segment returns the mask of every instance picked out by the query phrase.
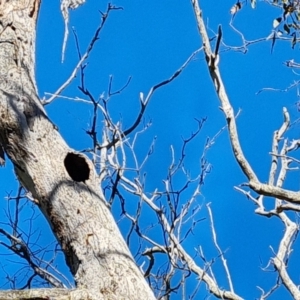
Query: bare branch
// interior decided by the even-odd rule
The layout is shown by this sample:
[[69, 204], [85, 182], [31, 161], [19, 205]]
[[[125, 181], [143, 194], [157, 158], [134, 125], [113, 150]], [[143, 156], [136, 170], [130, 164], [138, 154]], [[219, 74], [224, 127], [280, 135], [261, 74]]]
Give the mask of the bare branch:
[[229, 101], [221, 76], [218, 66], [218, 64], [214, 63], [220, 61], [211, 50], [210, 42], [203, 20], [201, 11], [197, 0], [192, 0], [192, 3], [194, 10], [198, 26], [199, 32], [202, 38], [203, 44], [206, 60], [210, 74], [219, 98], [223, 111], [226, 116], [226, 120], [228, 125], [230, 139], [234, 154], [235, 157], [242, 170], [250, 181], [257, 183], [258, 181], [256, 175], [252, 169], [250, 165], [246, 159], [243, 153], [239, 142], [237, 130], [234, 113], [233, 109]]
[[227, 261], [224, 256], [224, 254], [220, 247], [219, 246], [217, 241], [217, 237], [214, 224], [213, 218], [212, 211], [210, 207], [210, 203], [209, 203], [206, 205], [208, 210], [210, 219], [212, 234], [214, 243], [217, 249], [223, 263], [224, 268], [226, 273], [230, 289], [230, 291], [234, 293], [234, 291], [231, 276], [227, 265]]
[[106, 12], [102, 14], [101, 23], [97, 29], [85, 53], [79, 61], [75, 67], [73, 71], [70, 76], [65, 82], [54, 94], [54, 95], [47, 100], [43, 100], [41, 104], [46, 105], [52, 102], [71, 82], [75, 77], [79, 68], [80, 68], [83, 63], [88, 57], [90, 53], [94, 47], [95, 43], [99, 40], [99, 35], [108, 17], [110, 12], [113, 10], [118, 10], [123, 8], [113, 6], [113, 5], [109, 4]]
[[300, 292], [298, 286], [294, 284], [287, 271], [286, 261], [289, 256], [291, 252], [291, 247], [294, 241], [295, 237], [299, 230], [297, 225], [293, 222], [283, 213], [281, 213], [280, 216], [285, 225], [285, 232], [283, 237], [280, 243], [278, 251], [276, 255], [273, 259], [274, 266], [278, 272], [283, 283], [295, 299], [300, 299]]
[[33, 269], [35, 273], [47, 281], [52, 285], [55, 287], [59, 288], [66, 287], [60, 280], [46, 270], [37, 265], [33, 260], [34, 255], [33, 254], [28, 247], [25, 242], [20, 239], [15, 237], [7, 232], [1, 228], [0, 229], [0, 233], [4, 235], [11, 243], [11, 245], [8, 245], [3, 242], [0, 242], [0, 244], [4, 246], [16, 254], [23, 259], [24, 259], [28, 262], [29, 266]]
[[[124, 130], [121, 137], [125, 137], [134, 131], [140, 123], [146, 109], [155, 91], [156, 90], [165, 85], [171, 82], [180, 75], [182, 71], [186, 68], [189, 63], [195, 56], [197, 54], [202, 50], [202, 46], [201, 48], [193, 52], [190, 56], [185, 62], [170, 78], [163, 81], [157, 84], [151, 88], [148, 94], [145, 99], [143, 93], [140, 94], [140, 110], [138, 115], [136, 119], [132, 125], [127, 129]], [[109, 149], [110, 148], [116, 143], [120, 140], [117, 139], [113, 139], [112, 141], [107, 144], [106, 143], [102, 144], [100, 148], [101, 148], [105, 147]]]

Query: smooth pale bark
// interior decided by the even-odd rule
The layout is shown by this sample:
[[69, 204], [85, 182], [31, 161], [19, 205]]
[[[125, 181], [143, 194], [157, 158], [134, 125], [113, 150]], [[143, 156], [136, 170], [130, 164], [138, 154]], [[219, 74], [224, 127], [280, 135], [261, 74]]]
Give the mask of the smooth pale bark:
[[[76, 281], [79, 294], [85, 292], [90, 299], [135, 299], [139, 300], [154, 299], [153, 294], [135, 263], [120, 233], [101, 193], [94, 168], [90, 160], [80, 153], [86, 170], [86, 163], [89, 169], [89, 178], [84, 182], [76, 182], [72, 180], [64, 164], [67, 154], [74, 151], [70, 149], [48, 117], [38, 98], [35, 83], [35, 40], [36, 20], [40, 3], [39, 0], [10, 0], [0, 2], [0, 142], [6, 154], [12, 162], [19, 180], [26, 189], [30, 192], [48, 221], [60, 244], [65, 254], [67, 263]], [[85, 171], [79, 163], [77, 167], [78, 174]], [[77, 299], [74, 292], [72, 299]]]

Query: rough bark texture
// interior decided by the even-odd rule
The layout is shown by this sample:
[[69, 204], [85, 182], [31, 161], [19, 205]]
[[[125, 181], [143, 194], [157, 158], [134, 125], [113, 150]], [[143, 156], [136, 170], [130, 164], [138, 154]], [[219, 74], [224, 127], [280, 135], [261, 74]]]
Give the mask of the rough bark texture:
[[[64, 142], [57, 129], [49, 119], [37, 96], [34, 73], [35, 26], [40, 4], [39, 0], [9, 0], [0, 2], [0, 142], [6, 154], [14, 164], [15, 171], [21, 183], [36, 199], [41, 210], [47, 219], [64, 251], [68, 265], [75, 278], [78, 289], [87, 291], [89, 299], [144, 299], [154, 299], [153, 294], [136, 265], [120, 233], [101, 193], [93, 166], [89, 159], [83, 155], [73, 156], [72, 166], [64, 164], [68, 153], [76, 153]], [[75, 182], [73, 178], [86, 182]]]
[[54, 289], [38, 289], [22, 290], [18, 290], [0, 291], [0, 300], [20, 300], [24, 299], [41, 300], [79, 300], [88, 299], [87, 291], [72, 290], [62, 289], [52, 288]]

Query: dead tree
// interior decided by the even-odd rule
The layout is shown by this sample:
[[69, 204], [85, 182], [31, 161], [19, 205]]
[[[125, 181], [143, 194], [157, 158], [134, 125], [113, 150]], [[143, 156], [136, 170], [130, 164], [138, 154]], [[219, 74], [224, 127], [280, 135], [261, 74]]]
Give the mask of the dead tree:
[[[153, 294], [135, 263], [123, 239], [100, 190], [98, 180], [92, 163], [87, 156], [77, 153], [68, 146], [61, 136], [57, 128], [48, 118], [46, 112], [37, 95], [35, 80], [35, 46], [36, 24], [40, 4], [40, 0], [1, 1], [0, 8], [0, 42], [0, 110], [1, 114], [0, 123], [0, 143], [4, 152], [14, 165], [15, 172], [21, 184], [29, 191], [48, 221], [64, 252], [67, 263], [76, 281], [77, 289], [69, 292], [73, 299], [154, 299]], [[20, 295], [22, 299], [50, 297], [54, 291], [33, 291]], [[63, 297], [63, 291], [56, 292]], [[11, 295], [7, 294], [5, 299], [9, 299]]]

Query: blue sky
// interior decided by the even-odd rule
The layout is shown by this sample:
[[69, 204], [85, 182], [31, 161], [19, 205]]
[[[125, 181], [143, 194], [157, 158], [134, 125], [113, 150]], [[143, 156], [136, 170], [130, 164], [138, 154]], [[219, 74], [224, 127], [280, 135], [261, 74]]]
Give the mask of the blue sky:
[[[89, 59], [86, 75], [89, 88], [96, 97], [107, 91], [109, 76], [114, 75], [113, 86], [116, 90], [123, 86], [132, 75], [131, 83], [121, 95], [115, 97], [108, 106], [115, 121], [121, 118], [125, 128], [132, 123], [139, 108], [139, 92], [146, 94], [152, 86], [169, 77], [184, 63], [191, 53], [200, 47], [201, 43], [190, 1], [161, 1], [153, 0], [139, 3], [132, 1], [115, 1], [113, 5], [122, 6], [125, 10], [112, 12]], [[284, 228], [276, 218], [267, 219], [254, 214], [255, 205], [232, 188], [246, 181], [233, 157], [230, 146], [227, 131], [223, 131], [207, 154], [207, 158], [212, 167], [211, 173], [207, 176], [198, 201], [203, 207], [199, 217], [207, 217], [206, 203], [211, 202], [219, 243], [226, 254], [236, 293], [248, 300], [260, 296], [257, 284], [267, 290], [275, 283], [276, 273], [262, 271], [272, 253], [271, 247], [276, 249]], [[299, 117], [296, 108], [297, 94], [295, 89], [287, 93], [271, 92], [255, 93], [264, 87], [285, 88], [298, 77], [284, 66], [283, 62], [294, 57], [297, 61], [298, 47], [293, 50], [288, 42], [277, 42], [271, 55], [271, 41], [250, 46], [246, 54], [230, 51], [222, 52], [220, 67], [229, 97], [236, 112], [241, 109], [237, 122], [241, 143], [245, 154], [262, 183], [267, 180], [271, 160], [269, 155], [273, 132], [281, 126], [283, 105], [287, 107], [294, 121]], [[207, 117], [206, 124], [187, 151], [186, 166], [194, 177], [197, 173], [206, 137], [212, 137], [226, 124], [205, 65], [204, 55], [200, 52], [176, 80], [156, 92], [145, 114], [146, 120], [152, 120], [152, 127], [140, 138], [137, 148], [138, 157], [143, 157], [147, 152], [153, 138], [157, 137], [154, 154], [144, 170], [147, 174], [146, 187], [149, 192], [161, 187], [171, 160], [170, 145], [174, 146], [175, 152], [178, 158], [183, 136], [187, 138], [196, 128], [195, 118]], [[78, 60], [73, 36], [71, 30], [66, 49], [65, 62], [61, 65], [61, 53], [64, 25], [57, 0], [43, 0], [38, 23], [36, 73], [40, 98], [47, 93], [53, 93], [68, 77]], [[58, 99], [46, 107], [49, 115], [71, 147], [81, 151], [92, 143], [84, 131], [91, 123], [92, 107], [85, 104], [62, 99]], [[280, 11], [260, 2], [255, 10], [245, 6], [235, 17], [234, 24], [250, 39], [268, 36], [271, 32], [273, 19], [280, 15]], [[102, 1], [87, 0], [86, 4], [70, 13], [70, 26], [74, 26], [79, 38], [81, 50], [85, 50], [100, 20], [99, 10], [105, 11], [106, 3]], [[212, 37], [222, 23], [224, 42], [228, 45], [237, 46], [241, 44], [240, 37], [229, 27], [230, 17], [229, 11], [234, 2], [226, 0], [217, 2], [213, 1], [200, 1]], [[185, 242], [185, 246], [193, 255], [194, 248], [201, 245], [209, 260], [216, 257], [217, 253], [213, 246], [208, 219], [199, 224], [194, 234]], [[0, 171], [1, 178], [0, 197], [4, 197], [17, 186], [10, 163]], [[50, 243], [48, 226], [41, 215], [34, 220], [34, 228], [43, 228], [41, 243]], [[221, 286], [228, 288], [224, 272], [217, 261], [215, 265], [215, 274]], [[78, 78], [62, 94], [69, 97], [82, 96], [77, 88]], [[287, 185], [294, 190], [299, 190], [299, 172], [295, 171], [288, 179]], [[299, 282], [298, 259], [296, 254], [291, 261], [290, 267], [294, 281]], [[271, 299], [289, 299], [289, 294], [281, 288]], [[0, 219], [4, 220], [7, 200], [1, 201]], [[7, 288], [5, 274], [0, 270], [0, 285]], [[23, 214], [24, 221], [29, 218], [33, 208], [25, 208]], [[0, 262], [7, 270], [13, 271], [3, 255]], [[204, 299], [206, 294], [205, 288], [200, 290], [198, 299]], [[297, 134], [300, 128], [296, 126], [290, 133]], [[145, 225], [156, 220], [145, 218]], [[173, 295], [172, 299], [182, 299], [179, 295]], [[126, 234], [126, 226], [120, 228]], [[1, 247], [0, 253], [7, 253]], [[300, 247], [296, 243], [295, 251]], [[117, 220], [121, 217], [116, 213]], [[20, 265], [13, 264], [17, 269]]]

